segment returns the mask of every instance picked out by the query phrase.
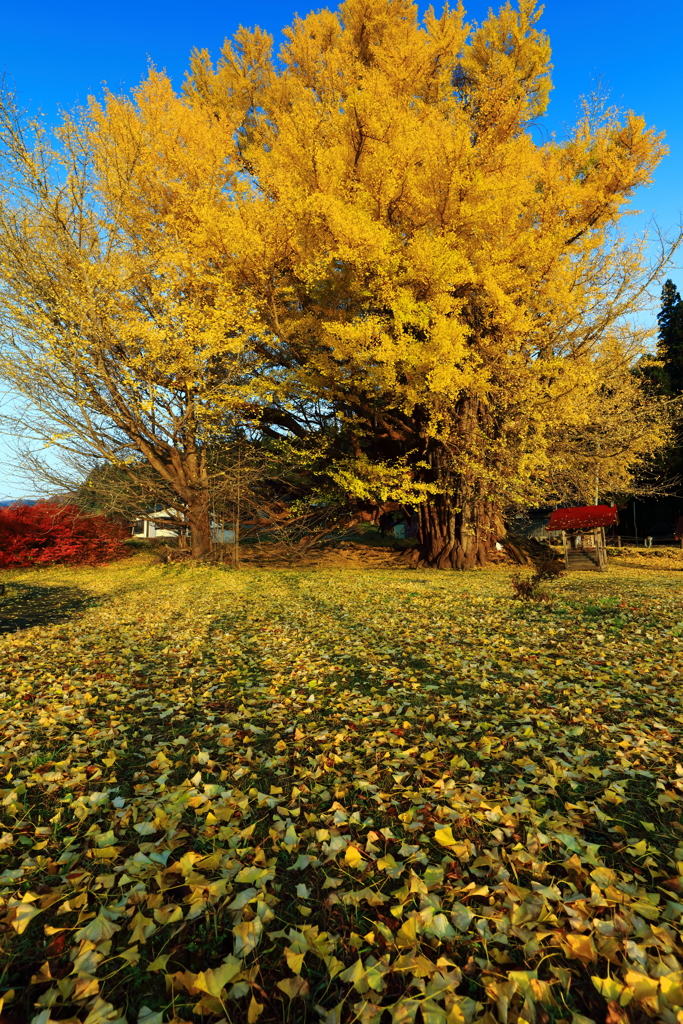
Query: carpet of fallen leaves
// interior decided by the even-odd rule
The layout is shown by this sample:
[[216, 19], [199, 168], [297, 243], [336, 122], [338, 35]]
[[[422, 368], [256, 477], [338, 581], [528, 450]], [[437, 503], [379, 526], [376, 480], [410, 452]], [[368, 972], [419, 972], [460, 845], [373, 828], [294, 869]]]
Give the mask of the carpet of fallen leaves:
[[30, 591], [85, 595], [80, 604], [66, 601], [62, 620], [0, 635], [0, 973], [0, 1020], [16, 1024], [197, 1021], [392, 1024], [527, 1024], [644, 1021], [683, 1022], [683, 715], [680, 680], [683, 616], [679, 573], [615, 565], [609, 574], [575, 574], [553, 585], [551, 603], [528, 606], [512, 600], [508, 571], [469, 573], [228, 570], [149, 565], [140, 557], [105, 569], [61, 569], [7, 574], [7, 603]]

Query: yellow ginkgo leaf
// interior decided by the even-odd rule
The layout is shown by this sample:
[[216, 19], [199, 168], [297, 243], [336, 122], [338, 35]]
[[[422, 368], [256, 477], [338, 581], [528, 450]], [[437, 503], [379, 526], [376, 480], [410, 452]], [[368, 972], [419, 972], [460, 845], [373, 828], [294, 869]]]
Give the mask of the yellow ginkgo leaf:
[[454, 836], [450, 826], [445, 826], [435, 831], [434, 836], [435, 840], [441, 845], [445, 847], [454, 846], [457, 841]]
[[195, 987], [218, 999], [224, 987], [235, 979], [242, 969], [242, 962], [231, 956], [228, 961], [214, 969], [209, 969], [198, 974], [195, 983]]
[[74, 938], [79, 942], [87, 940], [98, 943], [112, 937], [116, 932], [120, 930], [120, 926], [113, 922], [101, 912], [75, 933]]
[[290, 947], [285, 949], [285, 956], [288, 967], [295, 975], [300, 975], [305, 955], [305, 952], [297, 952]]
[[348, 845], [345, 851], [344, 858], [345, 862], [350, 868], [355, 869], [364, 862], [364, 858], [358, 849], [354, 846]]
[[247, 1024], [255, 1024], [255, 1023], [264, 1011], [265, 1006], [257, 1001], [252, 994], [247, 1013]]
[[664, 975], [660, 979], [660, 986], [662, 994], [671, 1005], [676, 1006], [683, 1006], [683, 971], [677, 971]]
[[147, 972], [165, 971], [170, 954], [161, 954], [147, 966]]
[[156, 930], [156, 924], [139, 911], [133, 918], [130, 924], [131, 933], [131, 941], [134, 943], [140, 943], [144, 944], [149, 936]]
[[277, 982], [277, 987], [287, 995], [290, 1000], [298, 997], [302, 997], [307, 994], [309, 987], [309, 983], [298, 975], [293, 977], [283, 979]]
[[31, 903], [20, 903], [12, 908], [10, 923], [12, 927], [19, 935], [23, 934], [31, 920], [41, 912], [40, 908], [31, 905]]

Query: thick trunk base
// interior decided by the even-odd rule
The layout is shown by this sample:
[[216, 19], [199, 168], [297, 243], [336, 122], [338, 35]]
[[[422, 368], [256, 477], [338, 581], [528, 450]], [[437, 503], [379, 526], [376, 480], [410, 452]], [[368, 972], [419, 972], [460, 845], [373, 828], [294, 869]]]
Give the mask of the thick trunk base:
[[502, 519], [487, 507], [483, 507], [474, 500], [467, 501], [465, 495], [444, 494], [435, 496], [419, 507], [418, 540], [418, 549], [415, 563], [417, 567], [444, 569], [467, 570], [485, 566], [488, 562], [490, 553], [503, 529]]
[[485, 566], [488, 561], [488, 551], [486, 547], [479, 543], [469, 541], [464, 543], [459, 540], [453, 544], [447, 543], [439, 547], [430, 542], [418, 548], [415, 564], [417, 568], [467, 570]]

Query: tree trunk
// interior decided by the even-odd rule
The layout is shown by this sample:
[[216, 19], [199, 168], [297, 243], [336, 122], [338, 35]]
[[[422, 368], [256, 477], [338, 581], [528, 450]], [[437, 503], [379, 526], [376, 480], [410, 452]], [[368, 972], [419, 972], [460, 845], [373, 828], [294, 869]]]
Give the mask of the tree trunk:
[[418, 508], [418, 564], [439, 569], [469, 569], [487, 564], [489, 553], [498, 539], [506, 533], [488, 475], [479, 475], [472, 470], [462, 471], [461, 466], [477, 467], [482, 457], [482, 443], [492, 428], [486, 413], [475, 400], [464, 398], [458, 410], [458, 429], [454, 433], [454, 443], [448, 447], [434, 438], [430, 439], [415, 475], [436, 488]]
[[237, 462], [235, 475], [236, 493], [236, 501], [234, 525], [234, 542], [233, 567], [238, 570], [240, 563], [240, 537], [241, 515], [241, 503], [242, 493], [241, 486], [242, 482], [241, 473], [241, 446], [237, 453]]
[[211, 525], [209, 507], [204, 494], [194, 502], [190, 504], [187, 516], [190, 528], [190, 542], [191, 554], [194, 559], [201, 559], [211, 554], [212, 548]]
[[418, 538], [419, 564], [438, 569], [469, 569], [487, 564], [489, 552], [502, 532], [502, 522], [473, 491], [460, 476], [451, 481], [452, 487], [444, 493], [433, 495], [418, 507]]

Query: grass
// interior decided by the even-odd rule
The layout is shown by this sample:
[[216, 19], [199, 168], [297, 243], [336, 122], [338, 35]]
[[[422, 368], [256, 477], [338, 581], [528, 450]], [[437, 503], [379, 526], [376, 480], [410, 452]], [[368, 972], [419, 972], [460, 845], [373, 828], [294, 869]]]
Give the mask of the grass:
[[651, 570], [634, 558], [621, 559], [608, 574], [573, 574], [550, 586], [550, 603], [527, 605], [511, 599], [510, 572], [228, 570], [154, 565], [141, 555], [103, 569], [59, 569], [6, 574], [5, 621], [14, 625], [0, 639], [0, 993], [2, 1023], [225, 1021], [426, 1024], [683, 1020], [683, 884], [681, 651], [683, 619], [678, 568]]

